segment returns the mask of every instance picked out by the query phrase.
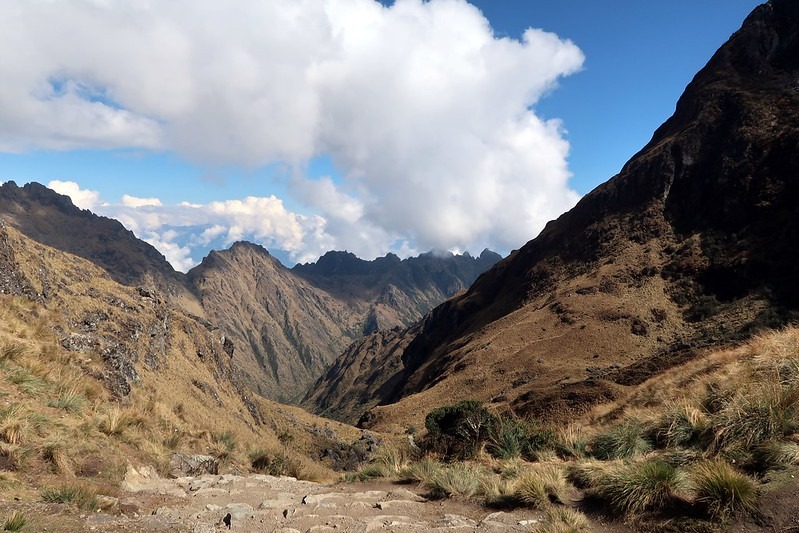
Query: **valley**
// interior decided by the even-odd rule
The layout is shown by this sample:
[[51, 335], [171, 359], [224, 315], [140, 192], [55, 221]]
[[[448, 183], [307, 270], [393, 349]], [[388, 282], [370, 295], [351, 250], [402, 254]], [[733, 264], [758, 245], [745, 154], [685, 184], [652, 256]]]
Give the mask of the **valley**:
[[329, 251], [313, 262], [286, 267], [262, 245], [241, 241], [211, 252], [186, 274], [174, 270], [163, 255], [115, 220], [96, 215], [41, 184], [0, 184], [0, 520], [4, 530], [41, 531], [437, 531], [752, 531], [794, 531], [799, 523], [799, 272], [794, 250], [799, 249], [799, 8], [790, 0], [771, 0], [757, 8], [689, 83], [671, 116], [621, 170], [505, 258], [487, 249], [479, 255], [434, 251], [403, 259], [392, 253], [366, 261], [347, 251]]

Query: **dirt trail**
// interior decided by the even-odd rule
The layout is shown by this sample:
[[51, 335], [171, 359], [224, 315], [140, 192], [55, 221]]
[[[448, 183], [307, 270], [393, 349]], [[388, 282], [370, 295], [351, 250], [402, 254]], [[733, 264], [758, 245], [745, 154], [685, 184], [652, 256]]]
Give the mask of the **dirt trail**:
[[[295, 533], [336, 531], [357, 532], [387, 531], [396, 532], [448, 531], [467, 532], [498, 532], [532, 531], [546, 519], [543, 512], [526, 509], [496, 511], [473, 504], [451, 500], [429, 501], [415, 491], [416, 487], [383, 483], [325, 485], [283, 477], [260, 475], [208, 475], [175, 479], [160, 479], [150, 471], [128, 473], [124, 491], [102, 512], [80, 512], [66, 505], [22, 504], [23, 510], [36, 531], [131, 532], [170, 531], [196, 533], [209, 533], [229, 531], [223, 519], [229, 515], [231, 532], [272, 532]], [[623, 531], [612, 525], [610, 529], [592, 527], [592, 531]], [[0, 510], [10, 510], [10, 506], [0, 504]]]

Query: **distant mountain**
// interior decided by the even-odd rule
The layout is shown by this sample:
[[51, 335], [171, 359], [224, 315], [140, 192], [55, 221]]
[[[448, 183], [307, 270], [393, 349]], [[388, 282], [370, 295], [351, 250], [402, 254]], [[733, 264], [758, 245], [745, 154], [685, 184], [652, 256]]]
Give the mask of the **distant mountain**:
[[186, 275], [199, 297], [208, 319], [229, 331], [237, 347], [236, 360], [246, 373], [249, 384], [266, 397], [289, 402], [298, 401], [310, 386], [349, 344], [371, 332], [407, 326], [446, 298], [468, 286], [477, 276], [501, 257], [487, 250], [477, 258], [466, 255], [425, 254], [421, 257], [402, 260], [392, 254], [372, 261], [364, 261], [347, 252], [328, 252], [317, 262], [288, 269], [258, 245], [241, 242], [224, 251], [213, 252]]
[[[651, 141], [625, 165], [619, 174], [584, 197], [575, 208], [549, 224], [540, 235], [480, 277], [468, 290], [434, 309], [422, 324], [385, 343], [373, 338], [351, 348], [309, 395], [319, 412], [339, 409], [324, 399], [344, 395], [335, 388], [341, 384], [368, 405], [382, 403], [362, 417], [361, 425], [382, 428], [418, 425], [429, 408], [466, 398], [480, 399], [522, 414], [557, 419], [623, 394], [625, 389], [692, 357], [705, 346], [721, 345], [743, 338], [763, 326], [778, 326], [796, 317], [799, 306], [799, 122], [799, 3], [792, 0], [774, 0], [755, 9], [740, 29], [695, 77], [677, 104], [675, 114], [656, 131]], [[365, 378], [379, 376], [383, 383]]]
[[392, 254], [367, 262], [347, 252], [328, 252], [318, 262], [286, 268], [264, 248], [250, 243], [237, 243], [227, 250], [212, 253], [186, 275], [175, 271], [156, 249], [138, 238], [117, 221], [75, 207], [70, 199], [34, 182], [19, 188], [13, 181], [0, 185], [0, 219], [35, 241], [86, 259], [103, 269], [117, 283], [161, 292], [174, 304], [224, 330], [235, 347], [234, 364], [241, 368], [249, 386], [266, 398], [297, 402], [348, 344], [372, 332], [408, 326], [450, 296], [470, 285], [477, 276], [498, 261], [501, 256], [486, 250], [477, 259], [467, 254], [431, 253], [403, 260]]

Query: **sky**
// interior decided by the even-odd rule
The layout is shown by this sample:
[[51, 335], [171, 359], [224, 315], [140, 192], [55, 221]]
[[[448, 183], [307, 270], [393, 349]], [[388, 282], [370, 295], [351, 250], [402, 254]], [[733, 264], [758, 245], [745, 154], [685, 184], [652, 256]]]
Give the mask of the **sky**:
[[314, 260], [328, 250], [350, 250], [366, 260], [392, 252], [404, 257], [435, 249], [478, 254], [486, 247], [505, 254], [534, 238], [547, 222], [572, 207], [580, 197], [613, 176], [671, 114], [683, 88], [759, 2], [750, 0], [673, 0], [669, 2], [570, 0], [429, 0], [291, 0], [171, 0], [3, 0], [0, 13], [0, 181], [39, 182], [70, 196], [77, 206], [116, 219], [161, 251], [175, 268], [185, 272], [212, 250], [246, 239], [264, 245], [287, 265]]

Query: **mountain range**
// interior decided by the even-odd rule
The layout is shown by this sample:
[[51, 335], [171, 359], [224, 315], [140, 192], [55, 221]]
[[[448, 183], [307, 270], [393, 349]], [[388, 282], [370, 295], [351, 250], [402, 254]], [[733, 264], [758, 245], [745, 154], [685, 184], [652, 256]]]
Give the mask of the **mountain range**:
[[89, 260], [108, 273], [112, 279], [124, 285], [148, 288], [165, 294], [176, 306], [226, 331], [234, 362], [248, 386], [263, 397], [288, 402], [297, 401], [345, 348], [365, 334], [409, 325], [447, 298], [469, 286], [477, 276], [502, 258], [486, 249], [479, 257], [434, 252], [403, 260], [392, 254], [367, 262], [347, 252], [329, 252], [316, 262], [287, 268], [261, 246], [244, 242], [234, 243], [228, 250], [214, 251], [185, 275], [175, 271], [156, 249], [136, 237], [119, 222], [75, 207], [69, 199], [35, 182], [19, 187], [13, 181], [0, 185], [0, 217], [31, 239]]

